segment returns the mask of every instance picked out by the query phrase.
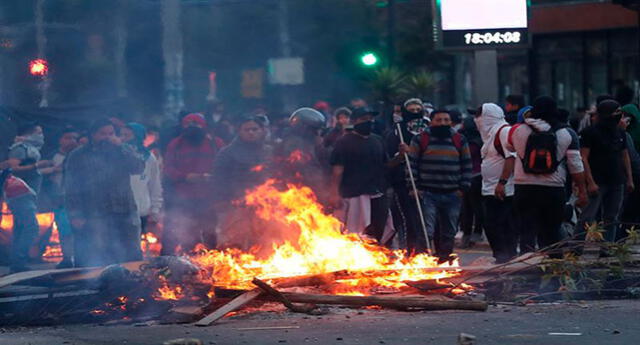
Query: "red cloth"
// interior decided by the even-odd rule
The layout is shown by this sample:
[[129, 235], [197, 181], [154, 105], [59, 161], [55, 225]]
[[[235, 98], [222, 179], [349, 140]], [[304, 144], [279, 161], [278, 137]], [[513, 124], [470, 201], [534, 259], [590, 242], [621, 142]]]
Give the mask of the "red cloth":
[[21, 179], [14, 176], [9, 176], [6, 180], [4, 186], [4, 193], [7, 199], [11, 199], [17, 197], [27, 194], [35, 194], [35, 192]]
[[187, 115], [182, 119], [181, 124], [182, 127], [186, 127], [188, 126], [190, 122], [194, 122], [198, 124], [203, 128], [207, 128], [207, 124], [205, 119], [203, 115], [199, 113], [192, 113]]
[[206, 173], [211, 174], [213, 169], [213, 162], [218, 150], [215, 143], [206, 137], [199, 146], [193, 146], [181, 136], [179, 136], [171, 141], [166, 151], [164, 163], [164, 173], [172, 183], [172, 185], [178, 197], [189, 199], [205, 199], [210, 197], [211, 191], [210, 182], [202, 182], [190, 183], [186, 181], [186, 176], [191, 173], [201, 174]]

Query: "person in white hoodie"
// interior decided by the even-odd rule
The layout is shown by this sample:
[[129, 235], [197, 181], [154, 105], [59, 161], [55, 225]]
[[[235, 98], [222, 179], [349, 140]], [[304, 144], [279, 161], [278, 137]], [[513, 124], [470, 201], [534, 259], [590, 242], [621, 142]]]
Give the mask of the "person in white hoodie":
[[159, 223], [163, 201], [163, 195], [159, 162], [155, 157], [144, 145], [144, 140], [146, 136], [146, 129], [143, 125], [131, 122], [127, 124], [121, 131], [122, 140], [135, 148], [138, 154], [143, 156], [145, 163], [145, 168], [143, 174], [131, 175], [131, 187], [133, 192], [139, 215], [141, 219], [142, 233], [145, 233], [146, 227], [151, 223]]
[[[507, 149], [517, 154], [514, 176], [514, 204], [520, 228], [520, 254], [535, 250], [537, 237], [539, 248], [545, 248], [561, 240], [561, 224], [564, 218], [566, 198], [564, 187], [569, 173], [578, 190], [576, 206], [581, 207], [588, 203], [583, 165], [581, 156], [578, 136], [573, 130], [559, 121], [556, 102], [551, 97], [541, 96], [534, 101], [530, 117], [526, 119], [524, 124], [513, 127], [509, 133]], [[552, 256], [559, 257], [556, 252]]]
[[508, 136], [511, 126], [507, 123], [503, 109], [494, 103], [485, 103], [475, 114], [475, 122], [482, 138], [483, 144], [481, 151], [482, 162], [481, 167], [484, 229], [493, 252], [496, 263], [504, 263], [517, 255], [516, 242], [516, 229], [514, 225], [513, 202], [514, 189], [513, 176], [516, 154], [507, 150]]

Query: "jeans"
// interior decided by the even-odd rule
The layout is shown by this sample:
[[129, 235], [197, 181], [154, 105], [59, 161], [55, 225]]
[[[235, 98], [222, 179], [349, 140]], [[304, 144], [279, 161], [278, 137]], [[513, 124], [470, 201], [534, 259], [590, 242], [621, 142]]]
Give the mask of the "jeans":
[[535, 251], [536, 245], [536, 237], [540, 248], [544, 248], [561, 240], [561, 233], [560, 228], [564, 218], [565, 200], [565, 191], [564, 187], [553, 187], [534, 185], [515, 185], [514, 205], [520, 228], [520, 254]]
[[619, 217], [621, 212], [624, 199], [625, 185], [621, 184], [617, 185], [599, 185], [599, 190], [598, 195], [590, 196], [588, 205], [584, 208], [577, 225], [575, 234], [583, 233], [580, 238], [585, 239], [584, 232], [587, 231], [585, 227], [592, 223], [601, 219], [604, 224], [605, 233], [604, 237], [607, 242], [614, 242], [616, 239], [616, 234], [619, 223]]
[[36, 217], [36, 197], [30, 194], [26, 194], [18, 197], [7, 200], [8, 206], [13, 216], [14, 224], [13, 230], [12, 247], [10, 258], [10, 265], [12, 270], [19, 271], [24, 269], [29, 260], [29, 252], [34, 240], [37, 236], [39, 231], [39, 226]]
[[[447, 259], [453, 251], [454, 244], [461, 207], [461, 198], [456, 192], [446, 193], [433, 193], [426, 190], [423, 200], [425, 220], [428, 234], [434, 238], [435, 255], [442, 259]], [[438, 226], [436, 230], [436, 223]]]
[[60, 243], [63, 255], [63, 260], [69, 262], [73, 262], [73, 246], [74, 248], [73, 239], [73, 230], [67, 215], [66, 209], [62, 208], [57, 208], [53, 210], [58, 231]]
[[485, 232], [497, 263], [503, 263], [508, 261], [517, 255], [517, 250], [516, 246], [517, 236], [514, 220], [513, 205], [513, 197], [508, 197], [503, 200], [498, 199], [494, 196], [484, 196], [483, 199], [484, 222]]

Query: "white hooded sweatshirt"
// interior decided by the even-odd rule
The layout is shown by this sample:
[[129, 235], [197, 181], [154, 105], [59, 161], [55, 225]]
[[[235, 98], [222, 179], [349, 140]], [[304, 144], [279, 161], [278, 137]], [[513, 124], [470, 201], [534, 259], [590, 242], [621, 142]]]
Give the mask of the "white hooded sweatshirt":
[[[483, 145], [481, 149], [482, 161], [481, 169], [482, 179], [482, 196], [493, 196], [497, 185], [503, 170], [506, 158], [512, 157], [516, 157], [515, 153], [508, 150], [507, 146], [510, 127], [505, 120], [505, 116], [503, 110], [498, 105], [491, 103], [485, 103], [482, 107], [482, 115], [474, 120], [483, 140]], [[507, 196], [512, 196], [514, 192], [513, 176], [511, 176], [505, 186], [505, 192]], [[499, 135], [499, 140], [504, 156], [497, 151], [495, 144], [496, 135]]]

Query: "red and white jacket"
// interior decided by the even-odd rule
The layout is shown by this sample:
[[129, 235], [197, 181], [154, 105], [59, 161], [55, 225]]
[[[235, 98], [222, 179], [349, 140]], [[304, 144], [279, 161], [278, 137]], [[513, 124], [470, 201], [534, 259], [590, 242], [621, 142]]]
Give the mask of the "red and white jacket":
[[36, 195], [36, 193], [21, 179], [12, 175], [9, 175], [4, 182], [3, 191], [4, 198], [8, 200], [28, 194]]

